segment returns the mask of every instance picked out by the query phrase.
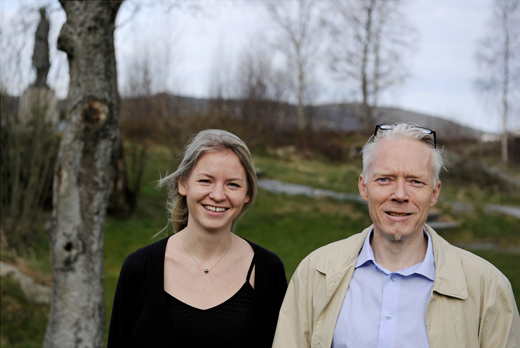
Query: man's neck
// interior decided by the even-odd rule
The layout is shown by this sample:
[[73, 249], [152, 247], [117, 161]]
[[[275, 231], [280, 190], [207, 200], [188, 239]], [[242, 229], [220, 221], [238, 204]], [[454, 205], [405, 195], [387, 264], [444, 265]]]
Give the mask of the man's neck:
[[398, 241], [387, 238], [381, 234], [379, 234], [374, 230], [372, 237], [370, 242], [374, 253], [375, 261], [386, 269], [392, 272], [395, 272], [414, 265], [423, 261], [427, 250], [428, 240], [425, 234], [423, 233], [417, 235], [409, 236]]

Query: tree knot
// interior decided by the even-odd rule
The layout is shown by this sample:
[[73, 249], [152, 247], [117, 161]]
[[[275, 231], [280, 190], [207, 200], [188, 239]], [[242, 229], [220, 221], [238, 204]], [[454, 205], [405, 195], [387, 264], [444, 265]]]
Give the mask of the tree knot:
[[88, 127], [93, 129], [97, 129], [101, 127], [101, 126], [106, 120], [108, 112], [108, 107], [104, 104], [98, 101], [91, 101], [87, 103], [82, 107], [81, 115], [83, 120]]
[[59, 261], [59, 268], [66, 270], [71, 268], [76, 262], [79, 256], [84, 253], [84, 246], [81, 240], [67, 240], [60, 243], [61, 248], [58, 246], [57, 254], [56, 254]]

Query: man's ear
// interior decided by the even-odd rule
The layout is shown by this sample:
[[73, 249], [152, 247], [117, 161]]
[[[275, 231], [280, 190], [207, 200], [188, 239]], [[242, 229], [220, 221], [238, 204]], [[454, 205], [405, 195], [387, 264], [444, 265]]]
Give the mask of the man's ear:
[[185, 183], [183, 178], [178, 178], [177, 181], [178, 186], [179, 194], [183, 196], [186, 196], [186, 190]]
[[359, 192], [362, 198], [366, 201], [368, 201], [368, 199], [367, 188], [363, 178], [362, 173], [359, 177], [358, 184]]
[[433, 207], [436, 203], [439, 197], [441, 189], [441, 183], [440, 180], [437, 184], [437, 186], [434, 190], [432, 194], [432, 198], [430, 203], [430, 207]]

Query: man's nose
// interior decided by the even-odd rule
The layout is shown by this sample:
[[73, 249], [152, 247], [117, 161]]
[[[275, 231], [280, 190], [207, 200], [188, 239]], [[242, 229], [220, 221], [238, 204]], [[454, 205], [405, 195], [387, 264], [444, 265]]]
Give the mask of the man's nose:
[[408, 194], [406, 184], [407, 183], [403, 180], [397, 180], [395, 184], [395, 190], [393, 196], [393, 200], [397, 201], [398, 202], [404, 202], [408, 201]]

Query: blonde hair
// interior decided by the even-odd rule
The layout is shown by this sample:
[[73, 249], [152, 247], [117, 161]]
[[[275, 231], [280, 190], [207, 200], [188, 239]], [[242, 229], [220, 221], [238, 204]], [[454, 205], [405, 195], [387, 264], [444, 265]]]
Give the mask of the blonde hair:
[[205, 153], [228, 149], [233, 151], [238, 157], [246, 172], [247, 184], [247, 191], [250, 199], [243, 207], [239, 215], [232, 223], [232, 231], [234, 231], [239, 218], [244, 215], [253, 203], [256, 196], [257, 188], [257, 178], [251, 154], [247, 146], [240, 138], [233, 134], [224, 130], [216, 129], [208, 129], [200, 132], [195, 136], [191, 140], [186, 147], [182, 160], [176, 171], [159, 180], [157, 186], [160, 187], [167, 186], [169, 190], [167, 202], [167, 209], [169, 213], [169, 223], [171, 223], [175, 233], [187, 227], [189, 212], [186, 197], [179, 194], [178, 179], [184, 180], [188, 179], [199, 158]]

